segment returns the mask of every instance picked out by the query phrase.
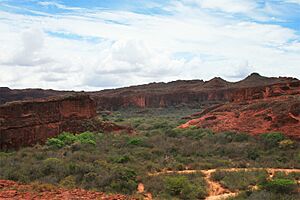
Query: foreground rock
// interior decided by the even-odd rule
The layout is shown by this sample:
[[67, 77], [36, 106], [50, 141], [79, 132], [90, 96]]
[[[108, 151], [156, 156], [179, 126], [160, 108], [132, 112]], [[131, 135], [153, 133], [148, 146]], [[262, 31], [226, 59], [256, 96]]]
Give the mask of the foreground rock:
[[78, 95], [73, 96], [54, 98], [45, 100], [25, 101], [9, 103], [2, 106], [0, 106], [0, 149], [17, 148], [24, 146], [33, 145], [37, 143], [44, 143], [49, 137], [53, 137], [64, 131], [76, 132], [74, 133], [85, 131], [84, 122], [95, 117], [96, 115], [96, 109], [94, 101], [88, 95]]
[[72, 189], [70, 190], [58, 188], [50, 185], [42, 185], [36, 184], [26, 185], [17, 183], [12, 181], [4, 180], [0, 180], [0, 199], [7, 200], [15, 199], [32, 200], [50, 199], [63, 200], [71, 200], [69, 199], [76, 200], [88, 200], [92, 199], [103, 200], [129, 200], [134, 199], [123, 195], [107, 195], [100, 192], [88, 191], [81, 189]]

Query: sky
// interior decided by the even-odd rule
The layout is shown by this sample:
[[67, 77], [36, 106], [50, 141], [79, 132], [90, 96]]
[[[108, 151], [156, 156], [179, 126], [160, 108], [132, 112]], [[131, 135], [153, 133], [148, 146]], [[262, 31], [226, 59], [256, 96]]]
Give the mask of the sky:
[[39, 88], [65, 90], [85, 90], [89, 91], [155, 82], [164, 82], [182, 79], [199, 79], [208, 80], [214, 77], [221, 77], [230, 81], [238, 81], [253, 72], [257, 72], [265, 76], [286, 76], [300, 78], [300, 0], [119, 0], [0, 0], [0, 87], [21, 88]]

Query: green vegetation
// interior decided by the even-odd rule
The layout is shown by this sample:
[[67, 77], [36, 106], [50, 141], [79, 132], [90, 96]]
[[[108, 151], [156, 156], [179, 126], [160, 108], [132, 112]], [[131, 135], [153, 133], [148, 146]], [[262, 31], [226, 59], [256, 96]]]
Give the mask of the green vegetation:
[[229, 198], [228, 200], [299, 200], [299, 194], [281, 194], [270, 192], [263, 190], [259, 190], [257, 191], [251, 191], [243, 192], [239, 195], [238, 196], [233, 198]]
[[71, 145], [77, 142], [81, 144], [89, 144], [96, 145], [96, 139], [95, 134], [90, 132], [86, 132], [76, 135], [66, 132], [64, 132], [55, 138], [51, 138], [47, 140], [46, 144], [51, 147], [60, 148], [61, 148], [67, 145]]
[[279, 143], [285, 139], [285, 137], [282, 133], [276, 132], [274, 133], [270, 133], [262, 134], [261, 137], [262, 141], [264, 142], [267, 147], [276, 147], [280, 144]]
[[267, 172], [263, 170], [255, 171], [249, 171], [243, 170], [245, 171], [216, 171], [216, 172], [212, 174], [212, 179], [216, 181], [220, 182], [223, 187], [227, 188], [232, 191], [245, 190], [252, 186], [255, 186], [266, 181], [266, 179], [268, 176]]
[[[130, 125], [135, 128], [137, 134], [114, 134], [92, 133], [88, 132], [76, 135], [69, 133], [63, 133], [57, 137], [48, 140], [46, 145], [37, 145], [10, 152], [0, 152], [0, 179], [8, 179], [27, 183], [36, 182], [71, 188], [78, 187], [100, 191], [114, 193], [135, 194], [138, 183], [143, 182], [147, 191], [159, 199], [195, 199], [205, 196], [206, 190], [202, 175], [184, 175], [180, 176], [174, 175], [167, 176], [149, 177], [148, 173], [158, 172], [164, 169], [174, 170], [223, 168], [238, 167], [242, 168], [259, 167], [286, 168], [300, 168], [299, 155], [300, 143], [283, 137], [281, 133], [269, 133], [257, 138], [243, 133], [228, 132], [216, 134], [209, 130], [192, 127], [188, 129], [177, 129], [176, 127], [185, 121], [180, 118], [196, 111], [191, 109], [148, 109], [143, 111], [129, 110], [120, 111], [115, 114], [105, 116], [106, 120], [111, 120], [123, 125]], [[249, 185], [258, 185], [264, 182], [266, 176], [264, 171], [257, 171], [253, 172], [217, 172], [214, 176], [215, 180], [220, 180], [223, 185], [233, 190], [239, 189], [247, 190]], [[252, 192], [250, 196], [273, 195], [274, 191], [261, 190], [264, 192]], [[285, 177], [274, 174], [277, 179], [290, 179]], [[295, 194], [279, 194], [285, 197], [288, 195], [292, 196]], [[296, 177], [289, 180], [296, 180]]]
[[147, 190], [152, 192], [157, 198], [162, 199], [204, 199], [207, 195], [206, 187], [206, 183], [204, 179], [202, 174], [197, 173], [197, 174], [180, 175], [172, 174], [151, 177], [145, 178], [144, 183]]
[[271, 192], [279, 193], [283, 194], [284, 193], [290, 193], [295, 192], [297, 185], [295, 181], [288, 179], [283, 179], [275, 178], [275, 179], [268, 181], [265, 182], [261, 184], [262, 189], [264, 189]]

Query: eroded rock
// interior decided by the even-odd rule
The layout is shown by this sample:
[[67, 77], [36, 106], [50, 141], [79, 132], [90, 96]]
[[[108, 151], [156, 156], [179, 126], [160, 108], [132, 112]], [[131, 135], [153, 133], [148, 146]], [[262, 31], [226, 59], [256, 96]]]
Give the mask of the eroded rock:
[[96, 107], [94, 101], [87, 95], [74, 95], [76, 96], [61, 97], [41, 100], [13, 102], [0, 106], [0, 149], [18, 148], [22, 146], [27, 146], [45, 142], [49, 137], [53, 137], [66, 130], [75, 133], [85, 131], [84, 120], [93, 119], [96, 115]]

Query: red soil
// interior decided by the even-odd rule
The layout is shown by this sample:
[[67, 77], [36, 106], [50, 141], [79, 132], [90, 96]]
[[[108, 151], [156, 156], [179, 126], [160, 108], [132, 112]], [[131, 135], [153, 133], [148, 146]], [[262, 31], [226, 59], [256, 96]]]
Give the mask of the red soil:
[[4, 180], [0, 180], [0, 199], [3, 200], [44, 200], [48, 199], [59, 200], [90, 200], [94, 199], [109, 200], [127, 200], [134, 199], [123, 195], [118, 194], [114, 195], [107, 195], [103, 193], [99, 192], [89, 191], [81, 189], [74, 189], [70, 190], [58, 188], [52, 187], [54, 188], [44, 188], [41, 186], [30, 185], [20, 184], [12, 181]]

